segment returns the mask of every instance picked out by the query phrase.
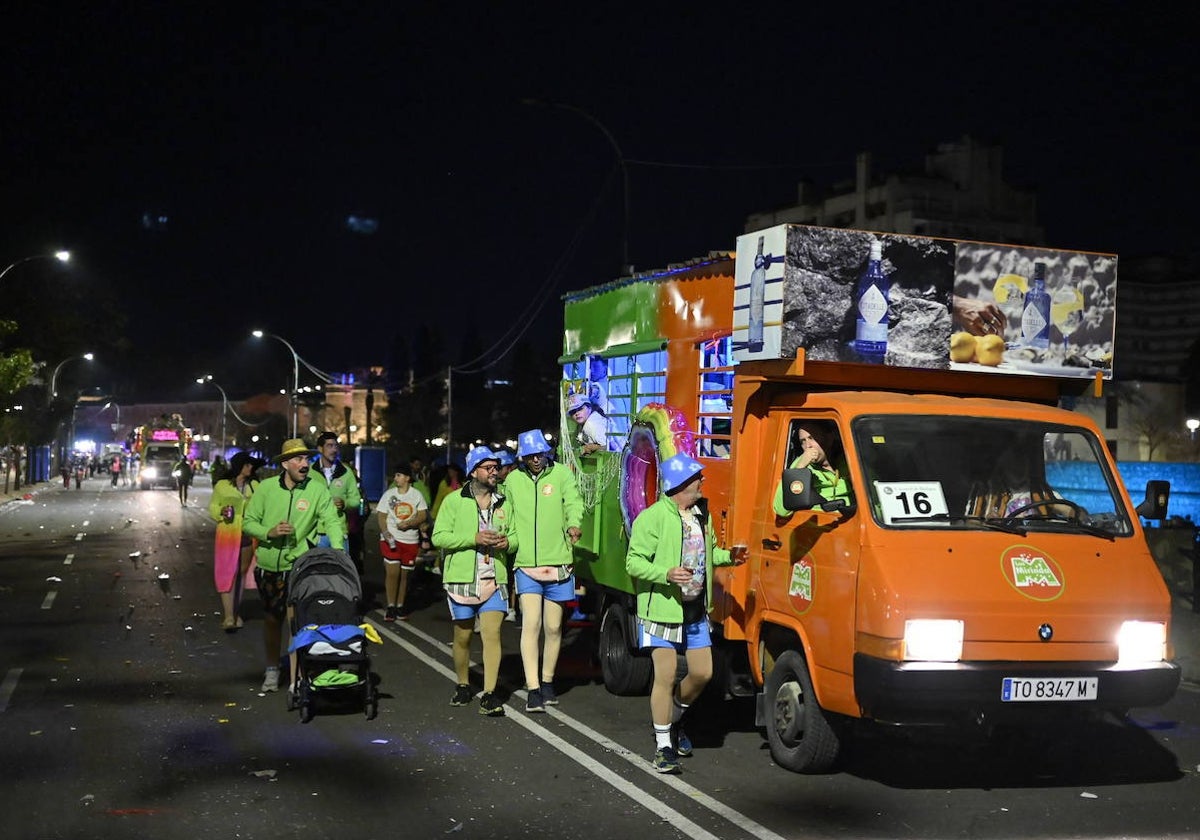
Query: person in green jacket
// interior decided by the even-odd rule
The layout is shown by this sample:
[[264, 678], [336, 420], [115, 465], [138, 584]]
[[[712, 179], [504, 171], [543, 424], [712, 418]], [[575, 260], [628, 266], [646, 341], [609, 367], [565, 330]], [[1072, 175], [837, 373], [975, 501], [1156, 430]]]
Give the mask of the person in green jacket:
[[[327, 534], [333, 545], [341, 545], [344, 538], [343, 526], [326, 485], [310, 476], [309, 459], [316, 451], [307, 448], [301, 438], [284, 441], [280, 454], [275, 460], [283, 470], [278, 476], [261, 482], [246, 506], [243, 518], [243, 532], [258, 540], [255, 579], [264, 608], [264, 641], [267, 666], [261, 691], [268, 692], [277, 691], [280, 672], [279, 661], [283, 622], [288, 615], [287, 600], [287, 578], [295, 560], [316, 545], [318, 533]], [[295, 657], [292, 653], [290, 664], [293, 681], [296, 674]]]
[[[335, 507], [342, 522], [345, 537], [341, 548], [350, 554], [361, 577], [363, 572], [361, 544], [357, 552], [351, 551], [350, 534], [355, 527], [361, 535], [362, 525], [358, 511], [362, 498], [357, 477], [354, 471], [339, 460], [340, 444], [335, 433], [326, 431], [317, 438], [318, 456], [311, 465], [310, 474], [326, 483]], [[326, 534], [320, 534], [318, 541], [319, 546], [332, 546]]]
[[[840, 500], [850, 503], [851, 497], [844, 466], [840, 467], [832, 461], [830, 451], [835, 444], [824, 441], [825, 432], [815, 426], [795, 424], [796, 443], [799, 453], [790, 464], [791, 468], [809, 468], [812, 478], [812, 489], [827, 501]], [[783, 484], [779, 483], [776, 489], [773, 501], [773, 510], [777, 517], [790, 517], [793, 512], [786, 509], [783, 503]]]
[[501, 657], [501, 626], [507, 610], [506, 590], [507, 574], [502, 554], [517, 547], [512, 518], [512, 510], [497, 487], [498, 458], [486, 446], [477, 446], [468, 453], [466, 463], [467, 480], [461, 488], [445, 497], [432, 531], [433, 544], [444, 551], [443, 579], [453, 626], [452, 650], [457, 682], [451, 705], [465, 706], [473, 699], [469, 681], [470, 644], [478, 617], [483, 648], [484, 689], [479, 708], [481, 716], [504, 717], [504, 707], [495, 694]]
[[[703, 465], [682, 452], [663, 462], [660, 471], [664, 496], [637, 516], [632, 526], [626, 563], [636, 594], [640, 646], [650, 651], [654, 674], [650, 703], [656, 746], [653, 767], [660, 773], [680, 772], [679, 756], [691, 756], [693, 746], [679, 724], [683, 714], [711, 679], [713, 668], [707, 612], [711, 604], [713, 567], [745, 562], [745, 547], [737, 547], [736, 554], [717, 546], [702, 491]], [[686, 655], [687, 673], [676, 689], [677, 652]]]
[[[514, 574], [522, 621], [521, 652], [527, 693], [526, 712], [545, 712], [545, 706], [558, 704], [553, 681], [561, 645], [564, 604], [576, 599], [573, 569], [573, 546], [580, 539], [583, 504], [573, 473], [567, 466], [553, 463], [550, 458], [551, 448], [541, 430], [533, 429], [518, 435], [518, 455], [521, 465], [506, 478], [505, 487], [513, 506], [519, 546], [514, 559]], [[544, 638], [540, 663], [538, 645], [544, 626]]]

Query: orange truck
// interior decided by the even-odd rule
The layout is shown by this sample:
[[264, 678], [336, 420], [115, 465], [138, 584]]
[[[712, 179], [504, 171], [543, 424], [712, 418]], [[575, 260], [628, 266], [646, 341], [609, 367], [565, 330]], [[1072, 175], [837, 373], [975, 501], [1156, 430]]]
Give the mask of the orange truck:
[[[1084, 415], [1061, 406], [1110, 379], [1116, 275], [1115, 256], [785, 225], [739, 238], [739, 249], [564, 295], [563, 399], [581, 394], [608, 416], [609, 451], [579, 455], [573, 421], [562, 416], [563, 456], [576, 472], [587, 510], [575, 568], [598, 622], [599, 657], [607, 689], [621, 695], [648, 690], [650, 659], [634, 647], [637, 620], [625, 558], [631, 521], [658, 497], [658, 463], [684, 451], [704, 464], [704, 491], [720, 544], [749, 546], [747, 563], [716, 570], [710, 615], [720, 691], [757, 696], [756, 715], [777, 764], [797, 772], [821, 772], [832, 766], [854, 720], [896, 724], [1038, 725], [1165, 703], [1181, 679], [1169, 643], [1170, 597], [1143, 534], [1140, 517], [1164, 518], [1169, 487], [1152, 481], [1135, 509], [1100, 429]], [[1070, 323], [1046, 312], [1038, 294], [1057, 295], [1067, 283], [1082, 312]], [[795, 468], [803, 437], [817, 440], [828, 463]], [[965, 355], [962, 346], [989, 334], [1000, 337], [999, 352]], [[1034, 312], [1005, 312], [992, 289], [1004, 277], [1006, 305], [1016, 299]]]

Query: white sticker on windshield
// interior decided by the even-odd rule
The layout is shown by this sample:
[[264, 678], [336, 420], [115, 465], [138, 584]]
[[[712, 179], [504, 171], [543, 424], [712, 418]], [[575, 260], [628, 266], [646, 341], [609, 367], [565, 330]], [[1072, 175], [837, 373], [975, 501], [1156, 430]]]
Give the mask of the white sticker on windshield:
[[887, 525], [923, 522], [928, 524], [928, 520], [938, 518], [945, 519], [949, 513], [940, 482], [932, 481], [910, 481], [890, 482], [874, 481], [883, 521]]

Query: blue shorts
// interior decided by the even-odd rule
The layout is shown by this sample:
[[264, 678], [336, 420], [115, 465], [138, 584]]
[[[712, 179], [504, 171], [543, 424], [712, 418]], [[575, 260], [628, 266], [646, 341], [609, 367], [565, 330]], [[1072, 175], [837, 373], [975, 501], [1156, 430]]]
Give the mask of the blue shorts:
[[699, 621], [684, 625], [684, 638], [682, 643], [673, 643], [655, 635], [648, 633], [643, 622], [639, 620], [638, 624], [639, 640], [639, 648], [646, 649], [659, 647], [666, 648], [674, 648], [679, 654], [689, 650], [712, 647], [711, 637], [707, 618]]
[[572, 601], [576, 599], [575, 588], [575, 580], [573, 574], [563, 581], [542, 582], [535, 579], [526, 574], [523, 569], [516, 569], [516, 589], [518, 596], [526, 594], [533, 594], [538, 595], [549, 601], [560, 602]]
[[477, 604], [460, 604], [447, 596], [447, 601], [452, 620], [457, 621], [471, 620], [476, 617], [479, 613], [491, 611], [507, 612], [507, 602], [503, 587], [499, 587], [487, 601]]

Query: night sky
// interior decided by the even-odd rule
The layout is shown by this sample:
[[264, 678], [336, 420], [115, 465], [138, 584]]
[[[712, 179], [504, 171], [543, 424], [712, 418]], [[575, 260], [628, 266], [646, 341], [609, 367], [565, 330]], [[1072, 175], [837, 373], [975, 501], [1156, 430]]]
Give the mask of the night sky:
[[[0, 265], [63, 246], [76, 255], [69, 277], [34, 264], [13, 269], [3, 284], [72, 282], [119, 301], [128, 319], [129, 354], [102, 369], [106, 388], [147, 398], [196, 398], [194, 376], [212, 372], [233, 396], [291, 376], [287, 350], [246, 339], [255, 326], [291, 340], [302, 357], [328, 371], [386, 363], [395, 340], [423, 322], [436, 327], [447, 345], [499, 341], [514, 324], [550, 355], [560, 346], [560, 293], [613, 279], [623, 260], [622, 191], [616, 152], [594, 120], [607, 129], [625, 157], [629, 179], [628, 253], [639, 270], [733, 247], [747, 214], [792, 203], [801, 177], [823, 185], [853, 179], [855, 153], [870, 149], [878, 173], [918, 168], [936, 145], [969, 135], [1004, 146], [1007, 180], [1036, 191], [1048, 246], [1136, 255], [1193, 252], [1197, 71], [1190, 16], [1182, 4], [1026, 3], [812, 4], [573, 4], [290, 3], [11, 4], [0, 14], [6, 45], [1, 87]], [[350, 215], [378, 221], [375, 231], [347, 228]]]

